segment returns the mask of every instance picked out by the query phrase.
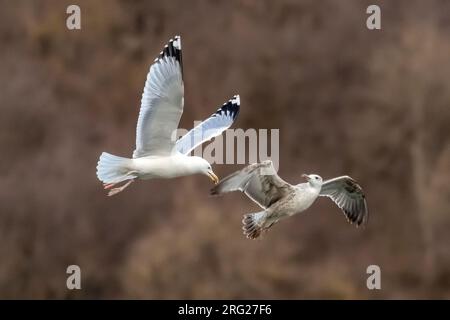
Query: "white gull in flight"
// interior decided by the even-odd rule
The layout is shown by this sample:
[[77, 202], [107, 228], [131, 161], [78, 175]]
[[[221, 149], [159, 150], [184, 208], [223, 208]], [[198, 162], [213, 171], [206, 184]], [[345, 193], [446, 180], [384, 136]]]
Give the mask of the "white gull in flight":
[[319, 196], [329, 197], [344, 213], [350, 223], [354, 223], [358, 226], [367, 222], [368, 216], [368, 210], [365, 196], [361, 187], [350, 176], [343, 176], [323, 181], [321, 177], [315, 174], [303, 175], [308, 182], [292, 185], [286, 182], [278, 176], [270, 160], [259, 163], [252, 164], [232, 174], [225, 178], [210, 191], [214, 195], [235, 191], [243, 192], [264, 210], [258, 212], [244, 215], [243, 224], [244, 233], [248, 239], [256, 239], [265, 231], [282, 219], [303, 211], [310, 207]]
[[[240, 106], [240, 100], [238, 94], [232, 98], [207, 119], [198, 125], [177, 141], [174, 138], [184, 106], [184, 93], [181, 40], [177, 35], [172, 41], [172, 38], [151, 66], [146, 81], [141, 101], [141, 106], [137, 124], [136, 146], [131, 159], [117, 156], [104, 152], [100, 156], [97, 167], [97, 178], [104, 183], [104, 189], [110, 189], [108, 196], [116, 194], [122, 191], [137, 179], [170, 178], [198, 174], [203, 174], [208, 176], [217, 184], [218, 178], [214, 173], [209, 162], [198, 156], [188, 156], [192, 150], [203, 143], [217, 136], [230, 127], [238, 115]], [[116, 185], [125, 182], [120, 186]]]

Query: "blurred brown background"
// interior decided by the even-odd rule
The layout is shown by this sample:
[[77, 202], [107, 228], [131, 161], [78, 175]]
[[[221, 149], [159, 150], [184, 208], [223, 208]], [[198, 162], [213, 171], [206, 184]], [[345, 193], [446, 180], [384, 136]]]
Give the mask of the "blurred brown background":
[[[116, 1], [0, 1], [0, 298], [450, 298], [450, 188], [450, 1], [249, 1]], [[101, 151], [127, 156], [134, 150], [135, 127], [143, 84], [150, 64], [170, 37], [177, 34], [182, 35], [187, 107], [180, 126], [190, 128], [194, 120], [203, 119], [236, 92], [241, 95], [242, 109], [234, 128], [280, 128], [280, 175], [293, 184], [298, 182], [302, 173], [316, 172], [327, 178], [347, 173], [359, 181], [367, 193], [371, 218], [365, 230], [349, 225], [338, 208], [327, 199], [321, 199], [303, 215], [278, 224], [260, 241], [249, 241], [241, 233], [241, 216], [258, 208], [240, 193], [220, 198], [209, 198], [210, 181], [201, 175], [173, 180], [139, 182], [118, 196], [108, 198], [94, 172]], [[369, 291], [366, 287], [366, 267], [372, 263], [382, 267], [382, 291]], [[66, 290], [66, 267], [74, 263], [82, 268], [82, 291]], [[379, 4], [382, 11], [382, 31], [366, 30], [367, 5]], [[67, 5], [77, 3], [81, 8], [82, 30], [66, 30]], [[223, 177], [242, 166], [215, 165], [216, 172]]]

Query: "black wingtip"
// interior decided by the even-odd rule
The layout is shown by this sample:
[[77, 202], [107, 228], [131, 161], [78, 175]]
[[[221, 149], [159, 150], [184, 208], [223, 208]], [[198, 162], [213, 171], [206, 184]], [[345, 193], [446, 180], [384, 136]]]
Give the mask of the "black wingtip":
[[182, 64], [182, 60], [181, 41], [181, 37], [178, 35], [174, 37], [175, 38], [169, 40], [168, 44], [165, 45], [163, 50], [161, 51], [159, 55], [155, 60], [155, 62], [166, 57], [175, 57], [176, 60], [181, 64]]
[[233, 121], [236, 119], [239, 113], [240, 109], [240, 96], [238, 95], [234, 95], [228, 102], [224, 103], [222, 107], [217, 110], [216, 114], [219, 115], [225, 113], [232, 117]]

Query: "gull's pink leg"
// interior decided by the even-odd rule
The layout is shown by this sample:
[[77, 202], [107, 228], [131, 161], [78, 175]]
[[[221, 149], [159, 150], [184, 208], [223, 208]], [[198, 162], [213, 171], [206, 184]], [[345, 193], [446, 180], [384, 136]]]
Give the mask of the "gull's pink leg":
[[112, 183], [108, 184], [105, 183], [104, 185], [103, 183], [104, 189], [108, 189], [114, 186], [115, 184], [116, 186], [116, 183]]
[[120, 187], [114, 188], [109, 191], [108, 196], [112, 196], [122, 191], [126, 188], [133, 182], [134, 182], [134, 179], [129, 180], [127, 183], [126, 183]]

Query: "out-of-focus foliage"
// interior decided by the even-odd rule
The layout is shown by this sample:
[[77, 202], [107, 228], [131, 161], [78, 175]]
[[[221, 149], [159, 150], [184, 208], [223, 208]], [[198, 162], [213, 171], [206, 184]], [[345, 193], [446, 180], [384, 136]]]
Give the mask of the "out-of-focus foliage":
[[[365, 8], [374, 1], [249, 1], [77, 1], [82, 11], [82, 31], [70, 31], [65, 28], [66, 10], [71, 1], [0, 1], [0, 298], [415, 298], [450, 297], [450, 187], [450, 3], [446, 1], [377, 1], [382, 10], [382, 31], [367, 31]], [[203, 119], [235, 93], [241, 94], [242, 109], [235, 128], [280, 128], [280, 176], [295, 184], [303, 172], [316, 172], [327, 178], [347, 173], [359, 181], [366, 191], [371, 215], [368, 227], [359, 230], [347, 224], [340, 210], [323, 198], [305, 213], [278, 224], [260, 241], [246, 240], [241, 233], [241, 215], [258, 209], [241, 194], [231, 194], [221, 198], [209, 198], [210, 181], [200, 176], [164, 181], [138, 182], [117, 197], [108, 198], [95, 176], [96, 159], [103, 150], [122, 155], [131, 155], [140, 98], [148, 67], [169, 38], [180, 33], [183, 40], [186, 104], [181, 126], [189, 129], [194, 121]], [[82, 269], [82, 291], [66, 290], [66, 266], [77, 263]], [[366, 267], [372, 263], [382, 267], [382, 291], [366, 290]], [[215, 165], [215, 170], [223, 177], [241, 166]]]

